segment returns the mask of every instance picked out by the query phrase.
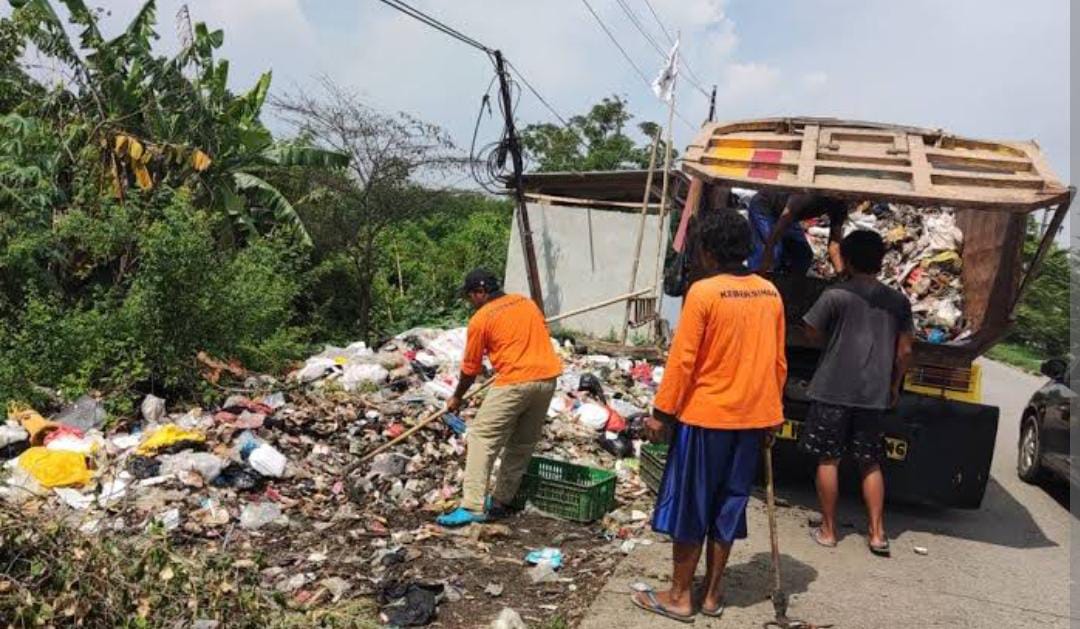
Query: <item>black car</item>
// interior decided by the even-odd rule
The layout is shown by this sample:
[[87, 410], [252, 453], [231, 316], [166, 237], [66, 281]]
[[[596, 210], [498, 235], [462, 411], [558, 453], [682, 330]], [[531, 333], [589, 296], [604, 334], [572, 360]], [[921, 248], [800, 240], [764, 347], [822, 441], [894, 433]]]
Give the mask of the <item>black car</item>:
[[1052, 379], [1033, 395], [1024, 411], [1020, 427], [1018, 474], [1022, 480], [1034, 483], [1047, 474], [1075, 484], [1080, 485], [1080, 476], [1075, 476], [1070, 460], [1070, 407], [1076, 394], [1070, 387], [1070, 365], [1066, 360], [1053, 359], [1042, 363], [1041, 372]]

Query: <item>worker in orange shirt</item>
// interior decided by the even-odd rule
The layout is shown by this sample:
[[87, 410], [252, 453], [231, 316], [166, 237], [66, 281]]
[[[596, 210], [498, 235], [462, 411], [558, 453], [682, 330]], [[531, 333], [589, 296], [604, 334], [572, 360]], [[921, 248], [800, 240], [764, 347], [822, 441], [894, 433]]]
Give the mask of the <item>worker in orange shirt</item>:
[[[504, 293], [496, 276], [482, 268], [467, 274], [463, 290], [476, 311], [469, 323], [464, 357], [458, 386], [447, 404], [447, 411], [456, 412], [461, 406], [463, 397], [483, 369], [483, 359], [486, 354], [497, 374], [493, 386], [468, 428], [468, 444], [462, 502], [458, 508], [437, 518], [439, 524], [449, 528], [506, 516], [540, 437], [562, 365], [553, 348], [542, 312], [532, 300], [524, 296]], [[501, 457], [498, 479], [491, 497], [487, 496], [489, 478], [495, 459]]]
[[[724, 610], [722, 577], [733, 542], [747, 536], [745, 511], [764, 441], [771, 444], [773, 430], [782, 423], [782, 393], [787, 373], [784, 310], [779, 292], [768, 280], [750, 273], [744, 264], [752, 246], [749, 222], [731, 209], [703, 214], [698, 232], [703, 265], [712, 275], [693, 284], [688, 292], [646, 430], [650, 440], [657, 441], [670, 432], [670, 446], [652, 520], [652, 529], [673, 538], [673, 565], [672, 588], [661, 593], [650, 588], [633, 594], [633, 602], [642, 609], [684, 622], [692, 621], [696, 612], [717, 618]], [[707, 546], [707, 572], [703, 591], [693, 595], [692, 583], [703, 545]]]

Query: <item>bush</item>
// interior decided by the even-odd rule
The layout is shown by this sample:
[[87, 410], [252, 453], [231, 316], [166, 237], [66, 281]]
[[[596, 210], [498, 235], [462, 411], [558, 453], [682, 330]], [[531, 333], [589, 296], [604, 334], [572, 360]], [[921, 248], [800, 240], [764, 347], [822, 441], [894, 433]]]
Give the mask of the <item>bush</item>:
[[[87, 225], [76, 245], [89, 258], [87, 277], [103, 273], [92, 260], [114, 260], [117, 234], [134, 234], [129, 254], [139, 262], [126, 274], [116, 274], [112, 287], [96, 281], [87, 289], [48, 293], [33, 286], [22, 311], [8, 321], [0, 351], [0, 398], [40, 402], [40, 387], [58, 388], [68, 399], [94, 388], [116, 399], [118, 412], [130, 411], [135, 400], [148, 390], [178, 396], [205, 393], [194, 359], [199, 350], [238, 360], [256, 370], [277, 370], [306, 351], [306, 331], [294, 324], [294, 303], [303, 286], [302, 255], [284, 240], [257, 237], [240, 250], [217, 243], [214, 217], [193, 208], [184, 195], [177, 195], [143, 228], [134, 227], [136, 212], [118, 212], [95, 227]], [[67, 228], [58, 230], [57, 238], [63, 240], [72, 232]], [[77, 214], [66, 223], [79, 225], [84, 220]], [[114, 229], [133, 220], [127, 231]]]

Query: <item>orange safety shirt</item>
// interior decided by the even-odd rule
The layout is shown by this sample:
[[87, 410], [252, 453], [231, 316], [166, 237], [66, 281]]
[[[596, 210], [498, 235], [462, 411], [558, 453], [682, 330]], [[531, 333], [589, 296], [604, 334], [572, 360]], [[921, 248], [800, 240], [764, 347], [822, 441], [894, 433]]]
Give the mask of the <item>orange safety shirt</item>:
[[776, 426], [783, 421], [782, 395], [787, 373], [784, 308], [780, 295], [772, 283], [756, 275], [722, 274], [695, 282], [687, 294], [661, 383], [654, 401], [656, 410], [675, 416], [685, 424], [714, 429], [750, 429]]
[[503, 386], [558, 377], [562, 372], [562, 365], [552, 346], [549, 333], [541, 311], [532, 300], [522, 295], [510, 294], [491, 300], [477, 311], [469, 322], [462, 372], [469, 376], [479, 375], [483, 369], [483, 357], [486, 352], [497, 373], [494, 386]]

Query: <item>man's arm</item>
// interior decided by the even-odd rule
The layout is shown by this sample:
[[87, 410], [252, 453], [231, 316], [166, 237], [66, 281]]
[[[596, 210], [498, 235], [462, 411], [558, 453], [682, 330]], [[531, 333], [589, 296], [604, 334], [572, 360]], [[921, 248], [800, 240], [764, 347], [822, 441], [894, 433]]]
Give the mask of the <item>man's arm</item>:
[[466, 346], [463, 358], [458, 384], [453, 394], [447, 401], [447, 411], [456, 412], [460, 409], [464, 395], [475, 381], [477, 376], [483, 371], [483, 359], [485, 342], [483, 326], [475, 316], [469, 323], [466, 338]]
[[660, 441], [667, 426], [675, 420], [683, 399], [690, 387], [700, 343], [704, 333], [707, 316], [700, 292], [691, 288], [687, 295], [685, 304], [669, 353], [662, 381], [654, 399], [652, 415], [646, 422], [646, 434], [652, 442]]
[[803, 317], [802, 324], [802, 331], [809, 341], [816, 346], [824, 346], [827, 335], [831, 329], [832, 323], [836, 315], [837, 306], [836, 301], [836, 296], [832, 290], [825, 290]]
[[912, 355], [914, 336], [911, 331], [906, 331], [898, 334], [897, 338], [894, 365], [892, 377], [891, 392], [891, 406], [895, 407], [899, 401], [900, 392], [906, 372], [910, 366]]
[[774, 250], [777, 242], [785, 231], [796, 218], [795, 214], [789, 201], [775, 223], [764, 245], [764, 249], [762, 258], [761, 265], [758, 271], [766, 272], [770, 271], [774, 263]]
[[844, 264], [840, 249], [840, 244], [843, 238], [843, 221], [834, 221], [830, 219], [829, 239], [827, 249], [829, 258], [837, 276], [843, 275], [845, 270]]
[[452, 396], [447, 400], [446, 409], [451, 412], [456, 412], [460, 409], [462, 402], [464, 396], [474, 383], [477, 377], [476, 375], [469, 375], [462, 371], [459, 376], [459, 382]]

